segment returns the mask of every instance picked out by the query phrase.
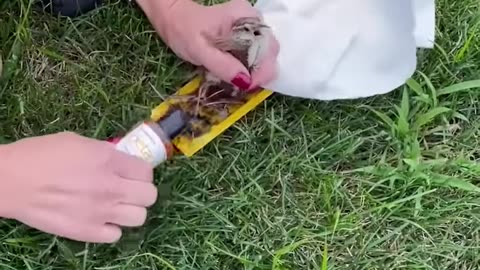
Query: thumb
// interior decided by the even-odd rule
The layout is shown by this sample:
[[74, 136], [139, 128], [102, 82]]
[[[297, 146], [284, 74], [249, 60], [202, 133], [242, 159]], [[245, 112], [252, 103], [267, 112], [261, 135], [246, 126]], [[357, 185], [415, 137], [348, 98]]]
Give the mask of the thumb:
[[230, 54], [222, 51], [208, 44], [204, 44], [204, 46], [199, 46], [203, 48], [198, 56], [199, 62], [209, 71], [214, 75], [225, 82], [229, 82], [242, 89], [248, 89], [252, 82], [251, 76], [245, 66], [238, 60]]

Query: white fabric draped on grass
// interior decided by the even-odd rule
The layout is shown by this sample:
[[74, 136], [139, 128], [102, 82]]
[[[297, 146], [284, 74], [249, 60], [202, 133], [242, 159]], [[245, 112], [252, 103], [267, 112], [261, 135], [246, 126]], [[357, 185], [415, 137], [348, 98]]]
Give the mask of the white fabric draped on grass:
[[418, 48], [433, 48], [435, 24], [435, 0], [308, 0], [258, 0], [255, 6], [263, 15], [266, 23], [271, 26], [280, 44], [278, 78], [264, 87], [281, 94], [311, 99], [326, 100], [360, 98], [387, 93], [400, 86], [415, 72], [417, 61], [416, 52]]

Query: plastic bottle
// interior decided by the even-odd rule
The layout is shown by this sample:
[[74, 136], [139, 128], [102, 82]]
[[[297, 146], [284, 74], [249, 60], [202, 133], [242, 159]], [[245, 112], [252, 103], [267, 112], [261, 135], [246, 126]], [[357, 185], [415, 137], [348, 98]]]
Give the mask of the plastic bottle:
[[175, 110], [164, 118], [157, 122], [153, 121], [144, 121], [134, 126], [124, 137], [111, 139], [109, 141], [116, 144], [116, 149], [121, 151], [138, 157], [148, 162], [154, 167], [155, 167], [172, 157], [174, 153], [174, 147], [171, 140], [176, 137], [185, 127], [188, 121], [187, 115], [182, 110]]

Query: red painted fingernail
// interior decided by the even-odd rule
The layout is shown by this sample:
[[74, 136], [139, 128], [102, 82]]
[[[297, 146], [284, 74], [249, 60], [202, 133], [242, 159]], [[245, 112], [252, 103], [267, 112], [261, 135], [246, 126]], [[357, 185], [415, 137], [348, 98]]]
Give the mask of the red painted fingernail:
[[117, 144], [120, 140], [121, 138], [119, 137], [115, 137], [113, 138], [109, 138], [105, 141], [115, 144]]
[[239, 73], [231, 82], [233, 84], [238, 87], [242, 89], [247, 89], [249, 88], [251, 84], [251, 77], [243, 73]]

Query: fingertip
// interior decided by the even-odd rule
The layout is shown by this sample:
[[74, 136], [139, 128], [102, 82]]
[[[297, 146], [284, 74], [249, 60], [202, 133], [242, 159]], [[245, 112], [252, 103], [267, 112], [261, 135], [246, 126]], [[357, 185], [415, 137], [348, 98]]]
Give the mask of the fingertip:
[[272, 59], [268, 61], [265, 61], [259, 69], [252, 73], [252, 84], [250, 88], [249, 87], [249, 91], [252, 91], [259, 88], [260, 87], [262, 87], [275, 79], [277, 75], [276, 60]]
[[139, 181], [135, 181], [120, 179], [117, 185], [118, 192], [120, 193], [119, 199], [122, 203], [139, 206], [145, 207], [149, 207], [153, 205], [156, 201], [158, 197], [158, 190], [156, 186], [152, 183], [148, 183]]
[[153, 187], [149, 189], [149, 192], [144, 196], [146, 197], [145, 201], [146, 201], [145, 205], [146, 207], [150, 207], [154, 205], [156, 202], [158, 198], [158, 188], [154, 185], [152, 184]]
[[112, 145], [116, 145], [121, 139], [121, 137], [109, 137], [111, 138], [107, 138], [106, 141], [107, 142], [111, 143]]
[[121, 239], [122, 235], [122, 231], [119, 226], [118, 226], [111, 224], [105, 224], [102, 229], [100, 233], [99, 240], [99, 242], [108, 243], [113, 243], [117, 242]]
[[144, 225], [147, 219], [147, 209], [144, 207], [140, 207], [135, 205], [125, 204], [117, 204], [112, 210], [112, 215], [109, 220], [108, 219], [109, 224], [113, 224], [124, 227], [138, 227]]
[[252, 84], [252, 78], [248, 75], [244, 73], [240, 73], [236, 75], [231, 81], [232, 84], [240, 88], [241, 89], [245, 89], [245, 90], [250, 88]]

